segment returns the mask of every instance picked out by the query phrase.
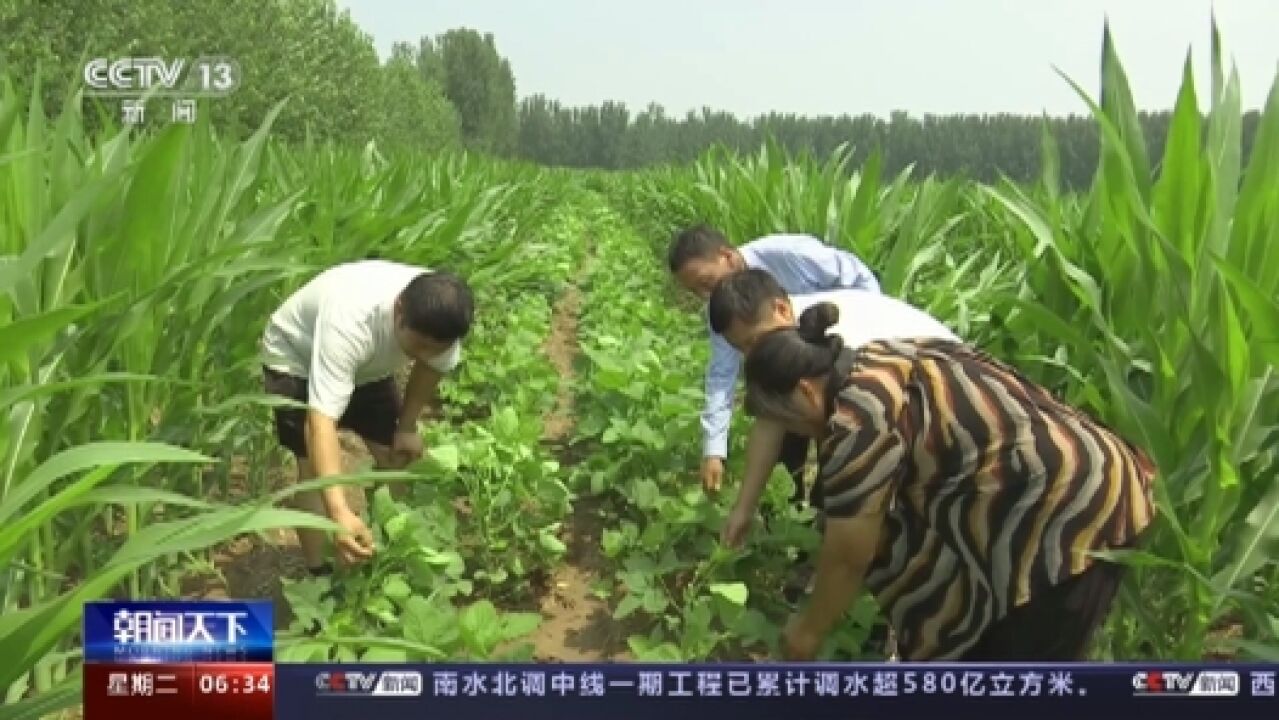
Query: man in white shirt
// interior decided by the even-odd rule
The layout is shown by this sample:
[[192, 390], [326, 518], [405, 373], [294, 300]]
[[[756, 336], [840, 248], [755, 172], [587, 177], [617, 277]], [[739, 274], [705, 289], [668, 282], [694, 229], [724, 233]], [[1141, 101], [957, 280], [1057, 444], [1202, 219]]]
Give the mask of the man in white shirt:
[[[298, 458], [299, 480], [342, 474], [338, 428], [350, 429], [362, 438], [379, 468], [402, 467], [422, 456], [423, 448], [416, 421], [436, 393], [440, 379], [460, 362], [460, 343], [470, 330], [474, 311], [472, 293], [465, 282], [452, 274], [383, 260], [365, 260], [335, 266], [323, 272], [292, 294], [271, 317], [262, 338], [266, 392], [306, 403], [309, 408], [277, 408], [274, 414], [278, 440]], [[345, 530], [335, 540], [336, 556], [344, 563], [360, 563], [373, 555], [373, 536], [361, 518], [349, 508], [342, 487], [334, 486], [319, 492], [299, 493], [298, 504], [308, 510], [329, 516]], [[299, 538], [308, 567], [316, 574], [326, 571], [323, 532], [299, 529]], [[402, 402], [395, 384], [394, 372], [411, 363], [412, 367]]]

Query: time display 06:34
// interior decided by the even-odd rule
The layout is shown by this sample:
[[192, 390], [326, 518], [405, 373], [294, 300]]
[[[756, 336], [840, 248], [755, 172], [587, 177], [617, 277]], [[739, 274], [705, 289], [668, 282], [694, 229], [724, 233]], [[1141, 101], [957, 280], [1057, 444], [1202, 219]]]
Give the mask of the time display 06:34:
[[272, 689], [272, 672], [237, 672], [219, 671], [213, 672], [205, 671], [197, 674], [196, 683], [196, 690], [201, 694], [209, 695], [238, 694], [270, 694]]

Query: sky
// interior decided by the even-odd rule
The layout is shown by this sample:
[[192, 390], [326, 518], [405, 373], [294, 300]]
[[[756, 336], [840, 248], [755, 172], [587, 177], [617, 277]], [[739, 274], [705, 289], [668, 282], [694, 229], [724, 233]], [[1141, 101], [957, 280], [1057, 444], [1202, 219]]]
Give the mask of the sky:
[[1202, 105], [1209, 92], [1211, 19], [1215, 11], [1227, 61], [1238, 68], [1245, 110], [1263, 106], [1279, 66], [1279, 0], [637, 0], [337, 0], [372, 38], [384, 60], [394, 41], [410, 41], [461, 26], [493, 34], [500, 53], [511, 61], [519, 97], [540, 93], [571, 106], [623, 101], [635, 113], [655, 101], [675, 116], [705, 106], [749, 117], [772, 111], [810, 115], [870, 114], [885, 116], [897, 109], [916, 115], [962, 113], [1087, 114], [1087, 106], [1056, 69], [1096, 96], [1103, 31], [1107, 17], [1139, 109], [1169, 109], [1175, 101], [1187, 52], [1193, 47], [1196, 83]]

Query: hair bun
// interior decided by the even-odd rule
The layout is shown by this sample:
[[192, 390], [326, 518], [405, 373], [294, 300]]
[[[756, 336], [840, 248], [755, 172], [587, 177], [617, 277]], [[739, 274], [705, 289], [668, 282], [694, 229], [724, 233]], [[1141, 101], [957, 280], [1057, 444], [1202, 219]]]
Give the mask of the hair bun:
[[831, 302], [822, 302], [808, 308], [800, 315], [798, 332], [801, 338], [810, 343], [819, 343], [824, 344], [826, 340], [826, 331], [837, 323], [839, 319], [839, 308]]

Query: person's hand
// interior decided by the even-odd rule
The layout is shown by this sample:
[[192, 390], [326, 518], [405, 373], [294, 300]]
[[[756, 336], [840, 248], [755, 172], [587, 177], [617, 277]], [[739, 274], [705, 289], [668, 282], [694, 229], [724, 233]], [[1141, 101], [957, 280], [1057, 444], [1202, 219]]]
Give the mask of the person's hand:
[[782, 639], [782, 651], [783, 659], [789, 661], [810, 661], [814, 660], [822, 644], [823, 638], [808, 628], [802, 613], [791, 617], [783, 632]]
[[331, 514], [331, 519], [343, 528], [335, 537], [335, 552], [338, 558], [343, 564], [352, 565], [359, 564], [371, 558], [375, 550], [373, 537], [371, 532], [360, 516], [345, 508]]
[[730, 513], [721, 532], [721, 543], [731, 549], [737, 549], [741, 547], [749, 533], [754, 519], [754, 512], [736, 506]]
[[708, 492], [715, 492], [719, 490], [721, 485], [724, 470], [723, 459], [716, 457], [704, 457], [701, 468], [701, 478], [704, 489]]
[[415, 429], [401, 429], [395, 433], [391, 450], [392, 460], [400, 467], [404, 467], [422, 458], [424, 450], [422, 438]]

